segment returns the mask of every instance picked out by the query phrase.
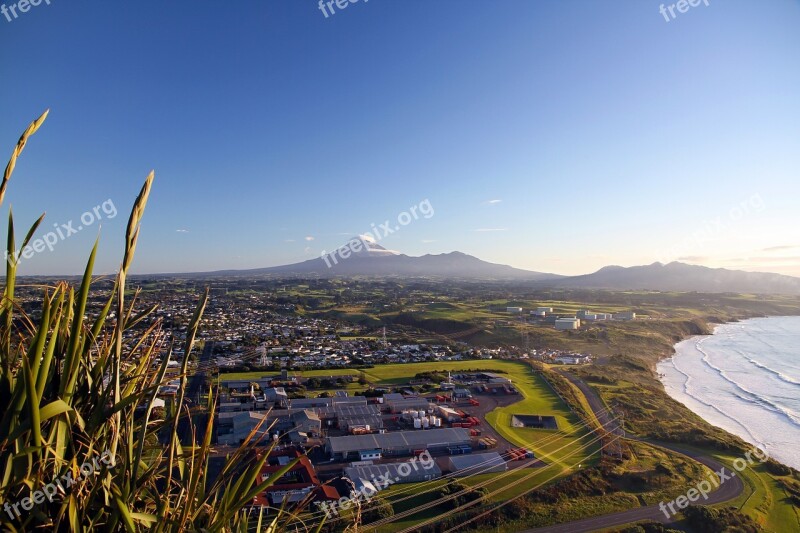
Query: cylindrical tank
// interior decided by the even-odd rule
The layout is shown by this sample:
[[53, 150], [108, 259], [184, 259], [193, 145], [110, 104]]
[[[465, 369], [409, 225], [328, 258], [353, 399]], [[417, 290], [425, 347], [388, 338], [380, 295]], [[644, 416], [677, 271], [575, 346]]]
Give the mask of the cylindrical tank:
[[416, 429], [420, 429], [421, 427], [421, 421], [419, 418], [415, 418], [414, 421], [414, 428]]
[[417, 419], [421, 416], [420, 415], [418, 411], [412, 411], [411, 413], [413, 418], [416, 419]]
[[438, 417], [437, 417], [435, 421], [435, 427], [441, 427], [442, 425], [442, 419]]
[[424, 410], [420, 410], [419, 413], [419, 417], [421, 418], [425, 416], [426, 415], [426, 411]]
[[422, 419], [422, 427], [426, 429], [427, 429], [430, 427], [430, 423], [428, 418], [427, 417]]

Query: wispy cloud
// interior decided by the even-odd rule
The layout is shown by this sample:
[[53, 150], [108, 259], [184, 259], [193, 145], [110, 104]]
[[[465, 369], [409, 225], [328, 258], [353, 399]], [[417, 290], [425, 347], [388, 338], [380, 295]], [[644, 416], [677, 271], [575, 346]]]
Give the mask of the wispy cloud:
[[291, 243], [296, 241], [293, 239], [284, 239], [286, 240], [283, 242]]
[[480, 228], [473, 231], [478, 232], [499, 232], [508, 231], [508, 228]]
[[782, 265], [787, 263], [791, 265], [800, 264], [800, 256], [795, 256], [791, 257], [755, 257], [733, 258], [724, 260], [725, 263], [739, 265], [760, 265], [764, 266], [771, 265]]
[[189, 230], [185, 229], [176, 229], [176, 232], [181, 233], [189, 233]]
[[312, 236], [307, 236], [303, 239], [305, 239], [305, 241], [313, 241], [314, 239], [314, 237]]
[[783, 245], [779, 246], [775, 246], [762, 249], [761, 252], [769, 252], [784, 251], [796, 249], [800, 248], [800, 246], [796, 245]]
[[421, 242], [426, 244], [431, 243], [437, 242], [436, 240], [430, 239], [423, 239]]
[[500, 199], [492, 199], [487, 201], [484, 203], [491, 205], [495, 205], [500, 203], [503, 201]]

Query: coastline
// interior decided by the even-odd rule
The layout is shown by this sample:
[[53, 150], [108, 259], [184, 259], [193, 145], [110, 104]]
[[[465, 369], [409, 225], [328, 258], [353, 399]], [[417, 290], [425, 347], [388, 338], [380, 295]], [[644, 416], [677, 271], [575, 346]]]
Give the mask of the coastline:
[[[793, 378], [782, 374], [786, 367], [777, 366], [778, 370], [757, 361], [765, 353], [743, 347], [742, 343], [749, 337], [763, 344], [767, 344], [760, 335], [743, 334], [747, 326], [764, 327], [780, 326], [779, 320], [798, 320], [796, 315], [754, 317], [722, 323], [709, 324], [712, 333], [687, 337], [673, 345], [673, 354], [656, 362], [656, 376], [664, 391], [669, 397], [683, 405], [712, 426], [733, 435], [768, 452], [774, 460], [796, 469], [800, 469], [800, 450], [793, 443], [797, 439], [798, 431], [797, 406], [786, 407], [786, 397], [789, 403], [795, 398], [794, 388], [800, 385], [796, 373]], [[785, 347], [781, 347], [774, 353], [778, 357], [772, 363], [787, 364]], [[780, 385], [788, 389], [785, 396], [780, 396]], [[773, 380], [778, 386], [770, 384]]]

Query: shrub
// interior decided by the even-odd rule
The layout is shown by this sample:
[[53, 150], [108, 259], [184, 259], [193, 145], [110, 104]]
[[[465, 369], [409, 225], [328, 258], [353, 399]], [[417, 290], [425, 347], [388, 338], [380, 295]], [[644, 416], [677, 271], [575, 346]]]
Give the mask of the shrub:
[[[137, 310], [137, 292], [126, 301], [126, 278], [136, 250], [140, 224], [155, 175], [149, 174], [134, 204], [127, 226], [122, 264], [110, 293], [97, 310], [88, 308], [97, 243], [92, 250], [81, 281], [75, 287], [63, 281], [41, 289], [41, 299], [28, 314], [21, 309], [15, 296], [18, 263], [13, 217], [9, 216], [5, 286], [0, 311], [0, 405], [5, 406], [0, 421], [0, 503], [21, 513], [0, 512], [1, 529], [12, 531], [135, 531], [148, 528], [157, 531], [245, 531], [260, 512], [249, 508], [257, 494], [264, 491], [283, 471], [259, 483], [267, 454], [248, 454], [254, 446], [255, 431], [228, 457], [216, 479], [208, 478], [213, 415], [197, 439], [184, 397], [193, 345], [209, 291], [201, 295], [187, 330], [178, 396], [159, 412], [152, 407], [159, 390], [168, 381], [165, 376], [172, 349], [158, 344], [160, 321], [136, 330], [156, 309]], [[29, 125], [14, 149], [0, 185], [0, 205], [17, 161], [28, 141], [46, 120], [47, 112]], [[24, 249], [43, 220], [43, 215], [30, 228], [19, 249]], [[283, 516], [274, 525], [277, 530], [292, 517]], [[213, 414], [216, 400], [210, 396], [207, 408]]]

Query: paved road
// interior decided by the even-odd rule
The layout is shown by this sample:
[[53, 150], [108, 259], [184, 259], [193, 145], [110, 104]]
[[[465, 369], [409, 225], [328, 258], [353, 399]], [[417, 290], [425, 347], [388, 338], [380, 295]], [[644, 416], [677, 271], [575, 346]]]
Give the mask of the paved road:
[[[206, 374], [204, 370], [210, 363], [214, 345], [213, 341], [207, 341], [198, 362], [198, 370], [192, 375], [188, 377], [185, 397], [188, 401], [189, 407], [197, 405], [202, 388], [205, 382]], [[178, 434], [183, 444], [192, 444], [192, 425], [187, 417], [183, 416], [179, 422], [178, 427]], [[205, 415], [204, 416], [196, 415], [194, 420], [193, 420], [198, 441], [202, 441], [207, 419]]]
[[[657, 521], [666, 524], [672, 522], [672, 518], [667, 518], [657, 504], [629, 510], [547, 527], [527, 530], [522, 533], [584, 533], [645, 520]], [[585, 382], [568, 372], [560, 372], [563, 376], [579, 387], [586, 397], [590, 406], [601, 423], [605, 424], [610, 423], [611, 431], [619, 435], [623, 431], [615, 422], [611, 422], [611, 415], [604, 412], [605, 406], [594, 389], [588, 386]], [[701, 504], [708, 505], [726, 502], [738, 497], [744, 491], [744, 484], [738, 476], [733, 476], [719, 486], [717, 490], [709, 495], [708, 500], [701, 500]], [[724, 466], [714, 459], [671, 443], [647, 442], [687, 456], [703, 464], [716, 472], [720, 472]], [[725, 466], [725, 474], [730, 475], [735, 473]], [[687, 491], [693, 487], [687, 486]]]

